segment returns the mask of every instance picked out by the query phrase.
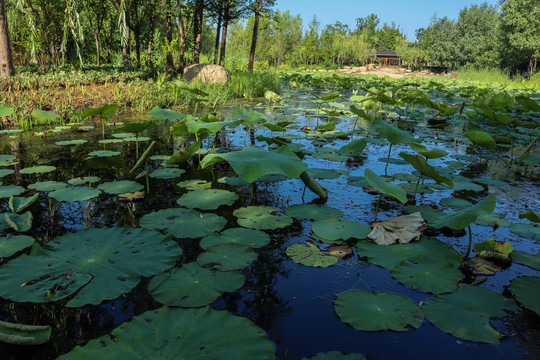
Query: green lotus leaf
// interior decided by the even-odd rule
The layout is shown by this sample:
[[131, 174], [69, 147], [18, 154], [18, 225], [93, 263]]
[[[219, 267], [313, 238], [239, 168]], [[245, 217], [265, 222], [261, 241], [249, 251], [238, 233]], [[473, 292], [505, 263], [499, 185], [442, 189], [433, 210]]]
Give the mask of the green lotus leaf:
[[104, 140], [99, 140], [98, 143], [103, 144], [120, 143], [124, 141], [121, 139], [102, 139]]
[[416, 328], [421, 326], [424, 320], [424, 316], [421, 309], [413, 302], [409, 299], [403, 296], [389, 293], [373, 292], [358, 290], [353, 290], [338, 295], [334, 303], [334, 308], [341, 321], [348, 323], [357, 330], [370, 331], [392, 330], [395, 331], [407, 331], [407, 325]]
[[30, 197], [13, 197], [15, 196], [10, 197], [8, 204], [11, 211], [17, 213], [19, 213], [23, 211], [33, 204], [38, 199], [39, 195], [40, 194], [36, 194]]
[[16, 157], [12, 155], [0, 154], [0, 166], [9, 166], [17, 164], [18, 162], [16, 159]]
[[320, 197], [321, 199], [326, 200], [328, 197], [328, 190], [318, 183], [308, 172], [305, 171], [301, 173], [300, 178], [307, 188]]
[[419, 184], [417, 188], [416, 184], [410, 183], [401, 183], [397, 185], [408, 193], [427, 194], [432, 194], [435, 192], [429, 187], [425, 185]]
[[334, 208], [312, 204], [298, 204], [289, 207], [285, 211], [286, 215], [296, 219], [303, 220], [310, 220], [315, 221], [327, 219], [331, 218], [340, 219], [343, 217], [343, 212], [340, 210]]
[[94, 151], [88, 154], [88, 156], [95, 157], [111, 157], [120, 155], [120, 152], [107, 150], [97, 150], [99, 151]]
[[473, 206], [471, 205], [473, 204], [468, 201], [463, 199], [450, 197], [451, 198], [444, 198], [440, 200], [439, 204], [442, 206], [450, 208], [457, 210], [461, 210], [468, 207]]
[[521, 163], [528, 166], [535, 166], [539, 164], [540, 162], [540, 154], [526, 154], [519, 159], [519, 163]]
[[403, 204], [407, 202], [407, 195], [404, 189], [397, 185], [389, 183], [383, 180], [378, 176], [370, 169], [365, 169], [364, 177], [369, 184], [371, 186], [380, 192], [395, 198]]
[[25, 232], [31, 229], [32, 226], [33, 216], [31, 212], [27, 212], [23, 214], [4, 213], [4, 217], [5, 221], [10, 227], [16, 231], [21, 232]]
[[50, 181], [46, 181], [44, 182], [39, 182], [29, 185], [28, 188], [31, 189], [38, 191], [46, 192], [59, 190], [64, 188], [68, 185], [62, 182]]
[[25, 174], [30, 174], [47, 173], [51, 172], [57, 169], [53, 166], [33, 166], [35, 167], [30, 167], [21, 169], [20, 172], [20, 173]]
[[338, 352], [331, 352], [327, 353], [320, 353], [315, 355], [308, 358], [303, 358], [300, 360], [366, 360], [365, 356], [361, 354], [346, 354], [348, 355]]
[[540, 297], [540, 278], [532, 276], [521, 276], [512, 280], [511, 285], [511, 289], [517, 301], [518, 301], [526, 308], [533, 311], [538, 315], [540, 315], [540, 304], [538, 300]]
[[148, 289], [153, 298], [159, 302], [168, 306], [191, 307], [201, 307], [210, 304], [225, 292], [231, 292], [236, 290], [244, 284], [245, 278], [241, 273], [236, 271], [224, 272], [202, 268], [196, 263], [183, 264], [181, 268], [158, 275], [152, 279], [148, 285]]
[[305, 171], [308, 173], [314, 178], [319, 179], [333, 179], [337, 178], [342, 175], [333, 170], [328, 169], [314, 168], [309, 168]]
[[250, 184], [246, 182], [245, 181], [238, 177], [224, 177], [219, 179], [218, 178], [218, 182], [224, 184], [226, 184], [232, 186], [242, 186]]
[[508, 315], [504, 310], [513, 312], [518, 310], [514, 301], [503, 296], [486, 288], [478, 286], [473, 286], [462, 284], [455, 293], [437, 296], [436, 298], [425, 301], [423, 308], [427, 319], [434, 325], [443, 331], [448, 333], [458, 338], [471, 341], [487, 343], [495, 343], [499, 342], [502, 335], [491, 327], [489, 320], [494, 317]]
[[132, 137], [136, 134], [130, 132], [128, 133], [118, 133], [112, 134], [113, 137], [118, 139], [122, 139]]
[[510, 255], [513, 250], [513, 248], [511, 244], [505, 241], [497, 241], [491, 237], [484, 242], [480, 243], [476, 243], [473, 249], [481, 258], [488, 260], [509, 261], [510, 259]]
[[540, 226], [536, 224], [512, 224], [509, 228], [511, 232], [517, 235], [534, 240], [540, 240]]
[[373, 123], [373, 125], [378, 132], [380, 136], [386, 139], [393, 145], [398, 145], [398, 144], [414, 142], [415, 140], [413, 136], [409, 132], [401, 130], [381, 119], [376, 119]]
[[70, 352], [59, 357], [58, 360], [84, 360], [95, 359], [97, 354], [103, 354], [112, 359], [166, 359], [170, 360], [187, 359], [209, 360], [224, 359], [276, 360], [274, 344], [267, 338], [265, 333], [246, 318], [240, 317], [223, 310], [215, 310], [209, 307], [198, 309], [191, 309], [162, 307], [136, 316], [129, 322], [123, 323], [109, 334], [91, 341], [83, 347], [78, 346]]
[[178, 151], [175, 151], [171, 157], [166, 162], [166, 164], [183, 164], [187, 162], [189, 163], [193, 155], [200, 151], [201, 143], [199, 142], [195, 142], [187, 147], [182, 148]]
[[58, 190], [54, 191], [49, 194], [50, 197], [58, 201], [72, 202], [76, 202], [89, 200], [94, 198], [98, 196], [101, 192], [100, 190], [89, 187], [79, 186], [65, 188]]
[[318, 159], [328, 160], [330, 161], [343, 162], [347, 161], [349, 158], [348, 156], [336, 154], [320, 153], [315, 153], [311, 155], [311, 156]]
[[476, 184], [465, 178], [454, 178], [452, 179], [453, 183], [453, 189], [457, 191], [463, 190], [468, 191], [474, 191], [478, 192], [484, 190], [484, 187], [480, 185]]
[[395, 180], [407, 182], [417, 182], [418, 180], [418, 176], [412, 174], [406, 173], [400, 173], [396, 174], [393, 174], [392, 176]]
[[4, 117], [12, 115], [14, 113], [14, 109], [12, 107], [2, 104], [0, 106], [0, 117]]
[[431, 223], [435, 221], [439, 218], [446, 215], [446, 214], [428, 206], [414, 206], [410, 205], [404, 207], [404, 211], [408, 214], [411, 214], [416, 212], [420, 212], [420, 213], [424, 219], [430, 223]]
[[158, 169], [150, 173], [149, 175], [151, 178], [166, 179], [170, 179], [174, 178], [179, 177], [184, 173], [186, 172], [186, 171], [182, 169], [170, 168], [164, 168], [162, 169]]
[[258, 230], [272, 230], [285, 227], [291, 225], [293, 221], [289, 216], [283, 215], [275, 215], [275, 213], [280, 212], [280, 209], [266, 206], [251, 206], [247, 207], [244, 207], [237, 209], [232, 214], [238, 218], [237, 222], [241, 226]]
[[148, 137], [144, 137], [140, 136], [138, 137], [129, 137], [123, 138], [123, 142], [143, 142], [148, 141], [151, 139]]
[[480, 215], [492, 213], [496, 206], [496, 199], [491, 195], [485, 198], [485, 199], [474, 205], [454, 213], [443, 216], [430, 223], [430, 225], [436, 228], [447, 227], [457, 230], [463, 229], [473, 223]]
[[489, 150], [494, 150], [496, 147], [496, 142], [494, 138], [488, 134], [484, 132], [480, 131], [470, 131], [465, 134], [468, 139], [474, 144], [482, 147]]
[[198, 264], [202, 267], [224, 271], [238, 270], [243, 269], [251, 264], [258, 256], [253, 247], [230, 243], [222, 244], [212, 246], [205, 249], [205, 252], [202, 252], [197, 259]]
[[186, 118], [186, 114], [180, 114], [176, 111], [172, 110], [161, 109], [161, 108], [157, 106], [150, 110], [147, 114], [151, 116], [158, 119], [161, 119], [173, 121], [180, 120]]
[[187, 180], [177, 183], [177, 186], [186, 188], [188, 190], [198, 190], [207, 189], [211, 188], [211, 183], [207, 181], [194, 179], [195, 180]]
[[418, 143], [411, 142], [409, 145], [413, 151], [414, 151], [422, 155], [428, 159], [436, 159], [444, 157], [449, 154], [448, 153], [448, 152], [444, 150], [437, 148], [433, 148], [432, 150], [428, 150], [424, 145]]
[[306, 246], [302, 244], [294, 244], [290, 246], [286, 250], [286, 254], [295, 262], [306, 266], [315, 267], [327, 267], [335, 264], [338, 262], [338, 258], [323, 252], [312, 242], [308, 241]]
[[145, 121], [143, 122], [137, 122], [129, 123], [113, 130], [113, 132], [117, 134], [120, 133], [134, 133], [138, 134], [138, 133], [151, 128], [155, 128], [159, 126], [156, 122], [152, 121]]
[[365, 139], [361, 139], [357, 140], [352, 141], [348, 144], [342, 147], [338, 150], [336, 151], [340, 154], [349, 155], [359, 155], [364, 150], [367, 145], [367, 140]]
[[100, 178], [96, 176], [88, 176], [86, 177], [81, 177], [75, 178], [68, 180], [68, 183], [72, 185], [82, 185], [95, 183], [100, 181]]
[[530, 267], [536, 270], [540, 270], [540, 255], [531, 254], [526, 252], [514, 250], [511, 254], [511, 258], [513, 262]]
[[106, 104], [102, 106], [94, 108], [88, 108], [81, 113], [81, 118], [85, 118], [93, 116], [101, 116], [106, 119], [111, 119], [119, 108], [119, 106], [115, 104]]
[[253, 147], [247, 147], [240, 151], [235, 151], [223, 154], [214, 154], [206, 155], [201, 162], [201, 168], [205, 168], [218, 162], [223, 161], [227, 161], [242, 180], [251, 183], [265, 175], [283, 175], [290, 179], [299, 177], [302, 172], [306, 170], [307, 166], [290, 150], [286, 146], [282, 146], [279, 150], [267, 151], [261, 148]]
[[451, 187], [453, 187], [453, 181], [450, 179], [439, 174], [436, 169], [432, 166], [428, 164], [424, 157], [420, 155], [413, 155], [402, 152], [398, 154], [406, 161], [410, 164], [424, 176], [428, 177], [434, 180], [439, 184], [441, 183], [445, 183]]
[[326, 219], [324, 220], [320, 220], [313, 223], [312, 228], [313, 233], [319, 237], [324, 243], [332, 243], [347, 240], [351, 238], [359, 239], [363, 239], [372, 231], [368, 226], [358, 223], [346, 220], [330, 219]]
[[519, 214], [519, 218], [522, 219], [526, 218], [527, 219], [532, 222], [536, 223], [540, 223], [540, 213], [532, 210], [530, 210], [522, 214]]
[[41, 303], [60, 300], [73, 295], [67, 306], [77, 307], [89, 304], [96, 305], [105, 300], [113, 299], [129, 291], [138, 284], [142, 276], [146, 277], [158, 274], [174, 266], [182, 252], [177, 243], [158, 232], [149, 230], [125, 228], [104, 228], [84, 230], [74, 233], [68, 233], [54, 239], [43, 248], [34, 243], [29, 255], [23, 255], [3, 265], [0, 275], [0, 296], [13, 301]]
[[220, 121], [212, 122], [207, 122], [194, 120], [190, 120], [183, 123], [186, 127], [190, 134], [205, 132], [216, 133], [220, 131], [225, 127], [232, 124], [233, 124], [234, 126], [235, 122], [224, 122]]
[[238, 195], [227, 190], [217, 189], [203, 189], [201, 190], [196, 190], [186, 193], [177, 200], [178, 205], [190, 208], [195, 208], [203, 210], [214, 210], [221, 206], [234, 204], [239, 199]]
[[203, 249], [216, 245], [228, 243], [232, 243], [241, 245], [250, 246], [253, 248], [258, 248], [266, 245], [271, 242], [269, 235], [261, 231], [257, 230], [241, 228], [230, 228], [218, 234], [211, 234], [201, 239], [199, 246]]
[[399, 265], [403, 261], [410, 260], [418, 261], [422, 259], [436, 256], [437, 261], [450, 262], [454, 268], [460, 267], [462, 261], [462, 257], [460, 253], [456, 251], [453, 247], [435, 239], [423, 237], [420, 241], [403, 244], [395, 244], [387, 246], [381, 246], [368, 241], [359, 241], [356, 246], [360, 257], [366, 257], [369, 262], [389, 269], [393, 269]]
[[23, 187], [19, 186], [11, 185], [7, 185], [9, 186], [0, 186], [0, 198], [8, 198], [22, 194], [25, 191]]
[[23, 235], [13, 235], [9, 234], [5, 237], [0, 237], [0, 258], [9, 257], [17, 252], [22, 250], [30, 246], [34, 243], [34, 239], [31, 237]]
[[94, 129], [96, 127], [94, 126], [88, 125], [90, 126], [81, 126], [76, 130], [86, 132]]
[[226, 225], [227, 221], [222, 217], [212, 214], [202, 214], [192, 209], [172, 208], [150, 213], [144, 216], [140, 220], [140, 226], [144, 228], [162, 230], [178, 238], [201, 238], [212, 233], [220, 231]]
[[14, 170], [8, 169], [0, 169], [0, 178], [2, 178], [6, 176], [14, 173]]
[[42, 122], [47, 123], [51, 121], [53, 121], [61, 117], [57, 114], [49, 111], [45, 111], [40, 109], [36, 109], [32, 111], [31, 116], [35, 119], [40, 123]]
[[361, 187], [366, 187], [370, 186], [366, 179], [362, 176], [352, 176], [348, 178], [347, 183], [352, 186]]
[[0, 342], [17, 345], [37, 345], [46, 343], [49, 341], [52, 329], [50, 326], [41, 326], [10, 323], [6, 322], [0, 321]]
[[145, 186], [134, 181], [128, 180], [121, 180], [117, 181], [108, 182], [100, 184], [97, 188], [109, 194], [116, 195], [130, 192], [134, 192], [142, 190]]
[[71, 140], [59, 141], [54, 144], [61, 146], [66, 146], [83, 144], [87, 142], [87, 140], [79, 139], [75, 140]]
[[249, 110], [241, 111], [237, 110], [233, 113], [238, 117], [242, 118], [248, 127], [252, 127], [258, 124], [261, 124], [266, 122], [267, 120], [266, 116], [262, 113], [256, 111], [252, 109], [247, 109]]
[[482, 226], [495, 227], [508, 227], [512, 224], [511, 223], [501, 217], [500, 215], [491, 213], [493, 214], [480, 214], [474, 223]]
[[474, 179], [475, 182], [482, 184], [489, 185], [498, 186], [502, 187], [509, 186], [509, 183], [506, 182], [501, 180], [493, 179], [486, 179], [480, 178], [482, 179]]
[[408, 259], [404, 260], [392, 269], [392, 274], [395, 279], [404, 285], [423, 292], [427, 292], [435, 294], [441, 294], [455, 291], [459, 281], [463, 280], [463, 275], [457, 267], [455, 263], [449, 262], [444, 259], [429, 257], [417, 257], [413, 259]]

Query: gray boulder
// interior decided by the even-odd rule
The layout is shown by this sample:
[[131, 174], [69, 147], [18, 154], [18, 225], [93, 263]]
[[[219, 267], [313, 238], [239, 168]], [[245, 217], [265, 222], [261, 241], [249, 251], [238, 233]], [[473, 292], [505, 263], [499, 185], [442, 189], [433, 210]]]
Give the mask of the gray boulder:
[[229, 74], [227, 70], [223, 67], [218, 65], [210, 64], [195, 64], [188, 67], [184, 69], [184, 78], [190, 82], [194, 80], [199, 81], [204, 83], [217, 84], [224, 84], [228, 82], [229, 78]]

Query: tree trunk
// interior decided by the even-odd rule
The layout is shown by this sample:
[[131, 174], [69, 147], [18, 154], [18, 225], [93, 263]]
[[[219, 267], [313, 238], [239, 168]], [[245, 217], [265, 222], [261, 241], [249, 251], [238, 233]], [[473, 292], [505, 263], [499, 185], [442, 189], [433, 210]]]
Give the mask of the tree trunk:
[[253, 72], [254, 60], [255, 56], [257, 39], [258, 35], [259, 20], [260, 14], [260, 10], [261, 0], [257, 0], [255, 4], [255, 14], [253, 31], [252, 38], [251, 48], [249, 57], [248, 68], [248, 72]]
[[222, 12], [220, 11], [218, 18], [216, 33], [215, 47], [214, 54], [214, 59], [213, 63], [216, 64], [217, 64], [219, 54], [220, 36], [221, 29], [222, 23]]
[[202, 33], [203, 11], [203, 0], [195, 0], [194, 5], [194, 19], [193, 23], [194, 29], [194, 37], [193, 60], [196, 65], [199, 63], [200, 55], [201, 43]]
[[135, 39], [135, 43], [137, 69], [141, 67], [141, 63], [140, 44], [140, 29], [136, 31], [134, 31]]
[[184, 24], [181, 6], [180, 2], [177, 3], [178, 15], [178, 34], [180, 49], [178, 64], [178, 72], [183, 75], [183, 72], [185, 64], [184, 56], [185, 48], [184, 50], [185, 44], [185, 37], [186, 39], [184, 28]]
[[5, 5], [5, 0], [0, 0], [0, 77], [13, 76], [15, 72], [11, 52], [7, 19]]
[[147, 56], [147, 61], [146, 63], [148, 67], [152, 66], [151, 54], [152, 56], [152, 47], [154, 34], [155, 20], [155, 16], [157, 4], [157, 0], [154, 0], [153, 8], [152, 9], [150, 25], [149, 34], [149, 38]]
[[97, 66], [100, 66], [101, 64], [100, 59], [101, 53], [100, 44], [99, 33], [96, 33], [94, 34], [96, 46], [96, 62]]
[[167, 57], [167, 71], [174, 71], [174, 62], [172, 54], [170, 48], [170, 46], [172, 42], [172, 35], [171, 12], [171, 0], [166, 0], [166, 36], [168, 44]]
[[130, 64], [131, 60], [130, 53], [130, 30], [128, 26], [126, 26], [126, 32], [125, 36], [126, 38], [126, 42], [122, 47], [123, 62], [125, 65]]
[[220, 55], [220, 60], [219, 64], [220, 66], [224, 66], [225, 61], [226, 49], [227, 35], [229, 16], [229, 7], [230, 6], [226, 5], [224, 11], [222, 30], [221, 48]]

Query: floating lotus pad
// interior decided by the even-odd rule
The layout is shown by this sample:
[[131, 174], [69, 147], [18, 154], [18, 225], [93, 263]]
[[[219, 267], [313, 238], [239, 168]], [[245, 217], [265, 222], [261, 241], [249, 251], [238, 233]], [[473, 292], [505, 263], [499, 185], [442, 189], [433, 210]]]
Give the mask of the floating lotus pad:
[[27, 212], [21, 215], [12, 213], [7, 213], [3, 214], [4, 220], [10, 227], [16, 231], [21, 232], [25, 232], [31, 229], [32, 226], [33, 216], [31, 212]]
[[326, 243], [333, 243], [339, 241], [344, 241], [352, 238], [359, 239], [363, 239], [372, 231], [368, 226], [358, 223], [346, 220], [330, 219], [320, 220], [313, 223], [312, 228], [313, 233]]
[[6, 176], [14, 173], [14, 170], [8, 169], [1, 169], [0, 172], [0, 178], [2, 178]]
[[232, 244], [221, 244], [206, 248], [205, 252], [201, 253], [197, 259], [198, 264], [202, 267], [214, 269], [222, 271], [240, 270], [248, 266], [256, 259], [258, 255], [251, 247], [237, 244]]
[[214, 232], [218, 232], [226, 225], [227, 221], [225, 218], [212, 214], [202, 214], [195, 210], [191, 209], [177, 208], [173, 208], [150, 213], [142, 217], [139, 222], [141, 227], [166, 231], [168, 233], [178, 238], [201, 238]]
[[17, 213], [19, 213], [23, 211], [33, 204], [38, 199], [39, 195], [40, 194], [36, 194], [30, 197], [13, 197], [15, 196], [10, 197], [8, 204], [11, 211]]
[[308, 241], [306, 246], [303, 244], [294, 244], [290, 246], [286, 249], [286, 254], [295, 262], [306, 266], [315, 267], [327, 267], [335, 264], [338, 262], [338, 258], [328, 254], [322, 251], [312, 242]]
[[127, 138], [135, 136], [135, 134], [133, 133], [116, 133], [111, 135], [116, 138], [121, 139]]
[[47, 173], [51, 172], [57, 169], [53, 166], [33, 166], [35, 167], [31, 167], [25, 168], [20, 170], [20, 173], [25, 174], [30, 174]]
[[150, 138], [149, 137], [145, 137], [142, 136], [138, 137], [127, 137], [122, 139], [124, 143], [125, 142], [144, 142], [150, 140]]
[[59, 190], [64, 188], [68, 185], [66, 183], [54, 181], [47, 181], [43, 182], [39, 182], [29, 185], [28, 188], [31, 189], [38, 191], [47, 192]]
[[452, 292], [457, 289], [458, 283], [463, 279], [463, 275], [459, 269], [454, 264], [443, 259], [434, 259], [431, 257], [417, 257], [414, 259], [403, 260], [399, 265], [392, 269], [392, 274], [395, 279], [404, 285], [423, 292], [427, 292], [437, 294]]
[[29, 255], [23, 255], [3, 265], [0, 275], [0, 296], [13, 301], [41, 303], [60, 300], [74, 294], [72, 299], [67, 303], [67, 307], [77, 307], [89, 304], [96, 305], [105, 300], [113, 299], [129, 291], [139, 283], [141, 276], [148, 277], [162, 272], [170, 268], [177, 262], [182, 251], [176, 242], [158, 232], [144, 229], [125, 228], [104, 228], [85, 230], [74, 233], [68, 233], [47, 243], [46, 249], [34, 244]]
[[245, 181], [238, 177], [221, 177], [223, 178], [219, 178], [218, 181], [219, 183], [226, 184], [232, 186], [242, 186], [250, 184], [246, 182]]
[[207, 189], [211, 188], [211, 183], [207, 181], [203, 180], [199, 180], [195, 179], [196, 180], [187, 180], [177, 183], [177, 186], [186, 188], [188, 190], [198, 190]]
[[342, 175], [341, 174], [334, 170], [329, 169], [315, 168], [309, 168], [305, 171], [308, 173], [314, 178], [317, 179], [333, 179], [337, 178]]
[[100, 150], [98, 151], [94, 151], [88, 154], [88, 156], [95, 157], [111, 157], [120, 155], [122, 153], [115, 151], [104, 150]]
[[187, 172], [186, 171], [182, 169], [170, 168], [165, 168], [161, 169], [158, 169], [150, 173], [149, 175], [151, 178], [164, 179], [172, 179], [178, 177], [180, 177], [183, 173]]
[[[534, 240], [540, 240], [540, 226], [539, 226], [535, 224], [512, 224], [509, 228], [511, 232], [517, 235], [525, 237]], [[1, 185], [0, 188], [2, 188]]]
[[507, 315], [506, 311], [515, 312], [518, 308], [513, 300], [506, 298], [501, 295], [486, 288], [478, 286], [473, 286], [462, 284], [455, 293], [441, 295], [426, 301], [423, 306], [424, 312], [428, 320], [434, 325], [440, 329], [458, 338], [471, 341], [487, 343], [498, 343], [503, 335], [491, 328], [489, 321], [494, 317]]
[[522, 265], [524, 265], [540, 271], [540, 255], [531, 254], [526, 252], [520, 251], [513, 251], [511, 255], [511, 257], [512, 261]]
[[196, 190], [186, 193], [177, 200], [178, 205], [190, 208], [195, 208], [203, 210], [214, 210], [223, 205], [232, 205], [239, 199], [238, 195], [227, 190], [217, 189], [203, 189], [201, 190]]
[[473, 204], [468, 201], [463, 199], [450, 197], [451, 198], [444, 198], [440, 200], [439, 204], [442, 206], [450, 208], [457, 210], [461, 210], [468, 207], [473, 206], [471, 205]]
[[282, 210], [273, 207], [265, 206], [250, 206], [248, 207], [244, 207], [237, 209], [232, 214], [238, 218], [237, 222], [241, 226], [258, 230], [272, 230], [285, 227], [291, 225], [293, 221], [293, 219], [285, 215], [274, 215]]
[[61, 146], [66, 146], [83, 144], [87, 142], [87, 140], [82, 139], [78, 139], [76, 140], [71, 140], [59, 141], [54, 144]]
[[61, 356], [57, 360], [73, 360], [94, 359], [97, 354], [107, 354], [107, 357], [118, 359], [148, 359], [152, 358], [173, 359], [198, 359], [202, 360], [227, 359], [271, 360], [276, 359], [274, 344], [267, 338], [265, 333], [246, 318], [240, 317], [223, 310], [215, 310], [209, 307], [198, 309], [190, 309], [164, 307], [149, 311], [135, 317], [129, 322], [124, 323], [105, 336], [92, 340], [82, 347], [78, 346], [69, 353]]
[[345, 354], [338, 352], [331, 352], [327, 353], [320, 353], [308, 358], [303, 358], [300, 360], [366, 360], [365, 356], [361, 354]]
[[289, 207], [285, 211], [286, 215], [296, 219], [303, 220], [314, 220], [314, 221], [327, 219], [331, 218], [340, 219], [343, 217], [343, 212], [340, 210], [334, 208], [312, 204], [298, 204]]
[[181, 268], [161, 274], [153, 278], [148, 285], [148, 289], [153, 298], [163, 304], [169, 306], [192, 307], [201, 307], [210, 304], [225, 292], [231, 292], [236, 290], [242, 286], [245, 280], [244, 276], [239, 272], [235, 271], [225, 272], [210, 270], [202, 268], [196, 263], [183, 264]]
[[9, 186], [0, 186], [0, 198], [8, 198], [12, 196], [16, 196], [22, 194], [25, 190], [23, 187], [19, 186], [11, 185], [7, 185]]
[[143, 185], [131, 180], [121, 180], [119, 181], [115, 181], [103, 183], [97, 186], [99, 187], [97, 188], [109, 194], [116, 195], [131, 192], [141, 191], [144, 187]]
[[47, 343], [50, 339], [52, 329], [50, 326], [28, 325], [11, 323], [0, 321], [0, 342], [2, 342], [17, 345], [37, 345]]
[[258, 248], [267, 245], [270, 241], [270, 236], [267, 234], [261, 231], [251, 229], [239, 228], [230, 228], [218, 234], [211, 234], [201, 239], [199, 246], [203, 249], [219, 244], [232, 243], [241, 245], [250, 246], [254, 248]]
[[34, 243], [34, 239], [31, 237], [23, 235], [13, 235], [9, 234], [5, 237], [0, 237], [0, 258], [9, 257], [17, 252], [22, 250], [30, 246]]
[[511, 283], [511, 288], [512, 292], [518, 301], [526, 308], [533, 311], [538, 315], [540, 315], [540, 304], [538, 300], [540, 299], [540, 278], [532, 276], [520, 276], [520, 277], [513, 279]]
[[95, 183], [100, 181], [100, 178], [96, 176], [89, 176], [85, 177], [81, 177], [75, 178], [68, 180], [68, 183], [72, 185], [79, 185], [90, 184]]
[[416, 328], [421, 326], [424, 320], [424, 315], [419, 307], [409, 299], [403, 296], [389, 293], [373, 292], [358, 290], [353, 290], [338, 295], [334, 303], [334, 309], [341, 320], [349, 324], [357, 330], [370, 331], [392, 330], [397, 331], [407, 331], [407, 325]]
[[102, 139], [104, 140], [99, 140], [98, 143], [102, 144], [119, 143], [123, 142], [123, 139]]
[[352, 176], [348, 178], [347, 183], [352, 186], [359, 187], [365, 187], [370, 186], [366, 179], [362, 176]]
[[461, 266], [462, 258], [461, 254], [452, 247], [438, 240], [424, 237], [419, 241], [406, 244], [397, 244], [386, 246], [382, 246], [366, 241], [359, 241], [356, 246], [359, 256], [367, 258], [369, 262], [389, 269], [393, 269], [403, 261], [435, 257], [442, 261], [447, 261], [451, 263], [454, 268]]
[[18, 162], [16, 159], [16, 157], [12, 155], [0, 154], [0, 166], [11, 166], [17, 164]]
[[92, 199], [98, 196], [101, 192], [100, 190], [89, 187], [79, 186], [75, 186], [73, 187], [65, 188], [51, 192], [49, 196], [57, 201], [74, 202], [84, 201]]

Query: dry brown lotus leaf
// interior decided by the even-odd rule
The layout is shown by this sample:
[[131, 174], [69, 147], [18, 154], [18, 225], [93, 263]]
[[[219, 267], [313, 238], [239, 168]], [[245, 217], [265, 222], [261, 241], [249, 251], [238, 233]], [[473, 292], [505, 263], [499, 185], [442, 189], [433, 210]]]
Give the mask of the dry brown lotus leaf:
[[498, 266], [493, 263], [478, 256], [465, 260], [464, 264], [469, 266], [472, 268], [473, 274], [478, 275], [493, 275], [497, 272], [503, 270]]
[[137, 191], [133, 193], [126, 193], [118, 195], [118, 200], [124, 202], [132, 202], [137, 201], [144, 200], [145, 195], [145, 191]]
[[347, 244], [343, 244], [341, 245], [333, 245], [328, 248], [324, 253], [335, 257], [339, 259], [341, 259], [353, 254], [353, 251], [351, 247]]
[[363, 186], [363, 191], [371, 195], [380, 195], [380, 192], [371, 186], [365, 186], [364, 188]]
[[390, 219], [373, 223], [371, 233], [367, 235], [367, 239], [372, 241], [379, 245], [390, 245], [396, 243], [406, 244], [412, 241], [417, 240], [421, 237], [422, 233], [428, 226], [426, 222], [418, 212], [408, 215], [400, 216]]

